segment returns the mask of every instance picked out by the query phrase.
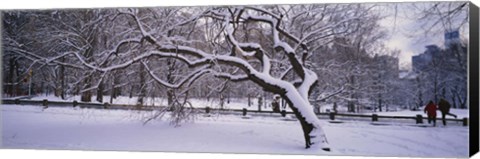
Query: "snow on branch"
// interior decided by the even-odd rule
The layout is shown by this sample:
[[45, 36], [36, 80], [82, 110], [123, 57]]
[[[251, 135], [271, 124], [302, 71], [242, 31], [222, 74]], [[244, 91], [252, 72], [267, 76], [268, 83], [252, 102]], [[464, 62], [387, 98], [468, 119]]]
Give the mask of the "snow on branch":
[[263, 67], [263, 72], [267, 74], [269, 74], [271, 69], [271, 65], [269, 57], [264, 53], [264, 51], [260, 45], [256, 43], [241, 43], [237, 41], [234, 37], [234, 33], [233, 28], [226, 26], [227, 34], [227, 39], [233, 44], [234, 50], [234, 52], [236, 55], [238, 50], [239, 53], [237, 54], [241, 54], [241, 56], [246, 57], [254, 57], [256, 58], [262, 63]]
[[265, 22], [271, 25], [272, 27], [272, 33], [274, 45], [275, 50], [283, 50], [289, 59], [290, 62], [294, 71], [303, 79], [305, 78], [305, 69], [295, 53], [295, 50], [287, 43], [281, 40], [280, 39], [280, 34], [279, 30], [283, 30], [278, 28], [280, 21], [281, 20], [278, 20], [263, 16], [249, 15], [246, 18], [251, 20]]
[[245, 81], [249, 80], [249, 77], [246, 75], [231, 75], [233, 74], [225, 73], [215, 72], [213, 75], [218, 78], [222, 78], [226, 79], [230, 81], [236, 82]]

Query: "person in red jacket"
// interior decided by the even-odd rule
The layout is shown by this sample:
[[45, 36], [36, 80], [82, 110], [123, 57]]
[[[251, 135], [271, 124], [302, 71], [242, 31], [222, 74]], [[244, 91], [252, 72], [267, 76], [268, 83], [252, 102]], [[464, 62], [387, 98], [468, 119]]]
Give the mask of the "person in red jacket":
[[436, 114], [437, 106], [433, 101], [429, 101], [429, 102], [426, 106], [424, 110], [424, 113], [427, 113], [428, 119], [428, 123], [430, 124], [432, 120], [433, 122], [433, 126], [436, 126]]

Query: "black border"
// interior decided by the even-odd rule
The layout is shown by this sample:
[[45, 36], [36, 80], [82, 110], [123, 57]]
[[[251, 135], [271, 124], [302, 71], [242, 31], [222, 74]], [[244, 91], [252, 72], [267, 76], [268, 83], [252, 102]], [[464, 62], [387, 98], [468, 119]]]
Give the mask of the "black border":
[[469, 54], [469, 96], [470, 124], [469, 143], [470, 141], [470, 157], [478, 153], [479, 149], [479, 115], [480, 117], [479, 108], [479, 48], [479, 11], [478, 7], [471, 1], [469, 5], [470, 18], [469, 24], [470, 32], [469, 30], [470, 35]]

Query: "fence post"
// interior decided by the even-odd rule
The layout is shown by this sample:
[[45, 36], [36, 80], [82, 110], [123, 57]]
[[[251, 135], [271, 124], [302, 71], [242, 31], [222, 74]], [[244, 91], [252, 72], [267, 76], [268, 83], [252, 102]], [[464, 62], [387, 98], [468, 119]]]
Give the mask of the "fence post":
[[75, 107], [79, 104], [78, 103], [75, 99], [73, 102], [73, 107]]
[[378, 121], [378, 115], [376, 114], [372, 114], [372, 121]]
[[423, 122], [423, 116], [421, 114], [417, 114], [416, 117], [416, 124], [422, 124]]
[[283, 110], [281, 112], [282, 117], [286, 117], [286, 112], [287, 111]]
[[335, 114], [336, 113], [332, 112], [329, 114], [330, 120], [335, 120]]
[[210, 112], [210, 107], [206, 107], [205, 110], [208, 115]]
[[44, 99], [42, 103], [42, 105], [45, 107], [43, 108], [48, 108], [48, 100], [46, 99]]
[[244, 108], [242, 110], [242, 115], [245, 116], [247, 115], [247, 110], [248, 109]]
[[463, 126], [468, 126], [468, 118], [463, 118]]

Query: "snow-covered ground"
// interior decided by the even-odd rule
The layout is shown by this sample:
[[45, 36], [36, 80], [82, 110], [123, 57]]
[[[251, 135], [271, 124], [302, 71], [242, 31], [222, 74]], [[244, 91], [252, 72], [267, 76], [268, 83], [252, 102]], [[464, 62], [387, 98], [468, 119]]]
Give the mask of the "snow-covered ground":
[[208, 117], [199, 114], [195, 123], [186, 123], [178, 127], [173, 127], [166, 121], [154, 121], [142, 126], [142, 120], [149, 116], [148, 112], [116, 110], [106, 110], [71, 108], [58, 108], [52, 107], [44, 110], [37, 106], [2, 105], [2, 134], [3, 146], [7, 148], [52, 149], [107, 150], [114, 150], [196, 152], [246, 153], [275, 154], [297, 154], [365, 156], [399, 156], [422, 157], [468, 157], [468, 138], [469, 128], [452, 124], [445, 127], [418, 127], [413, 124], [373, 125], [369, 122], [353, 121], [346, 121], [342, 123], [330, 123], [325, 120], [321, 120], [332, 148], [332, 152], [323, 152], [316, 150], [304, 149], [304, 143], [299, 121], [288, 121], [278, 117], [269, 117], [255, 116], [249, 119], [244, 119], [240, 116], [228, 115], [215, 115]]

